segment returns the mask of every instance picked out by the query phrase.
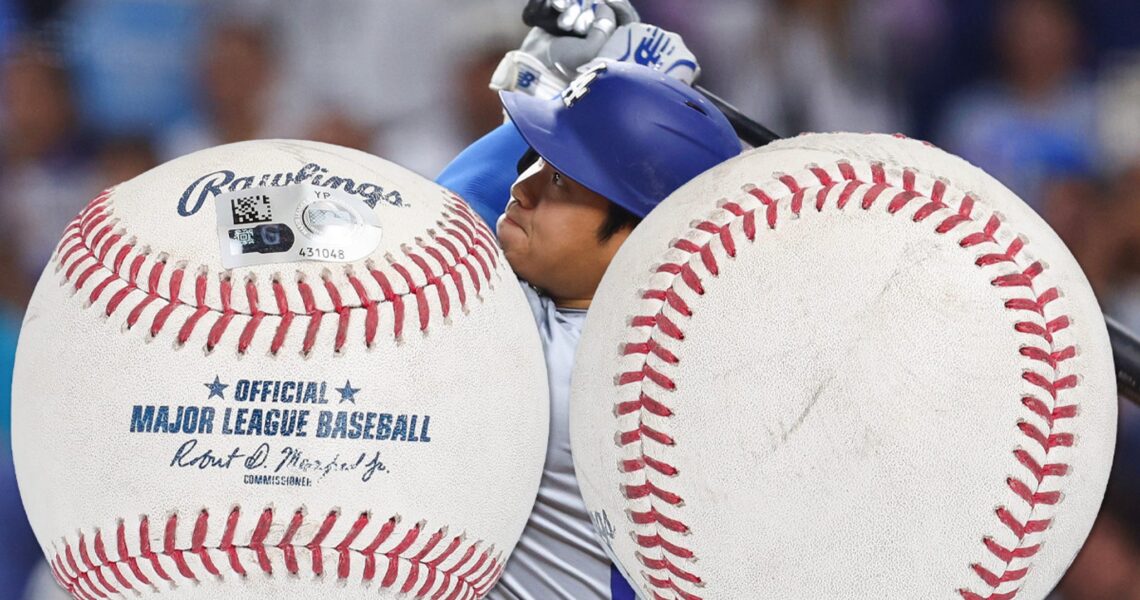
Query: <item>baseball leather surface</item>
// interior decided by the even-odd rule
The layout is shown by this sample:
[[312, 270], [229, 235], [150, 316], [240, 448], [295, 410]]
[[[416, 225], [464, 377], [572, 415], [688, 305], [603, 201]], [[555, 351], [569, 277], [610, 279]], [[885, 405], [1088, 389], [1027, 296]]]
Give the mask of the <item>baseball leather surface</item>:
[[976, 167], [921, 142], [882, 135], [816, 134], [776, 142], [711, 170], [672, 195], [633, 232], [604, 278], [584, 329], [572, 387], [571, 430], [578, 480], [605, 543], [645, 599], [1043, 599], [1077, 554], [1099, 509], [1114, 448], [1116, 404], [1113, 364], [1103, 317], [1082, 271], [1051, 229], [1011, 192]]
[[[109, 190], [91, 203], [68, 228], [31, 301], [21, 334], [14, 386], [13, 444], [20, 489], [33, 527], [60, 583], [77, 598], [320, 599], [373, 597], [478, 598], [494, 584], [526, 521], [539, 483], [547, 435], [548, 399], [540, 341], [522, 292], [487, 228], [458, 197], [396, 165], [354, 150], [309, 142], [270, 140], [222, 146], [180, 158]], [[288, 189], [306, 209], [284, 215], [272, 201]], [[226, 270], [219, 260], [226, 247], [250, 265]], [[335, 244], [353, 243], [367, 255], [350, 261]], [[286, 247], [310, 260], [274, 263]]]

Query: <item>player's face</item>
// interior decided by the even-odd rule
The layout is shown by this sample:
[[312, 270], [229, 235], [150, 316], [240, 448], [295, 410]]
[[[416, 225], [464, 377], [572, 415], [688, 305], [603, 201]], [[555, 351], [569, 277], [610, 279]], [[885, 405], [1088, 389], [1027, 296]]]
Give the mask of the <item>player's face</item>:
[[625, 229], [604, 242], [598, 240], [598, 232], [608, 216], [609, 201], [567, 177], [541, 159], [520, 175], [511, 189], [512, 197], [497, 225], [499, 239], [507, 259], [518, 276], [547, 293], [562, 307], [587, 308], [602, 275], [629, 232]]

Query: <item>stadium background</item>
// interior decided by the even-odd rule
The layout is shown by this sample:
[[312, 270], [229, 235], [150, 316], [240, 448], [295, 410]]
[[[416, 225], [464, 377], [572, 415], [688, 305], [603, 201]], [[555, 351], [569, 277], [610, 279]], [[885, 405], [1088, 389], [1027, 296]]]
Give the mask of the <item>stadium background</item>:
[[[485, 86], [498, 59], [522, 39], [521, 0], [0, 0], [0, 349], [0, 600], [44, 600], [60, 597], [38, 566], [43, 561], [21, 510], [10, 458], [9, 415], [11, 366], [23, 307], [65, 224], [97, 191], [180, 154], [226, 142], [263, 137], [301, 137], [365, 149], [431, 177], [466, 144], [502, 121], [496, 97]], [[682, 33], [705, 67], [702, 83], [779, 133], [840, 130], [898, 132], [932, 141], [988, 170], [1017, 192], [1052, 224], [1082, 263], [1106, 312], [1140, 332], [1140, 12], [1131, 0], [633, 0], [645, 20]], [[1108, 500], [1087, 546], [1055, 596], [1067, 600], [1140, 600], [1140, 410], [1122, 405], [1120, 438]]]

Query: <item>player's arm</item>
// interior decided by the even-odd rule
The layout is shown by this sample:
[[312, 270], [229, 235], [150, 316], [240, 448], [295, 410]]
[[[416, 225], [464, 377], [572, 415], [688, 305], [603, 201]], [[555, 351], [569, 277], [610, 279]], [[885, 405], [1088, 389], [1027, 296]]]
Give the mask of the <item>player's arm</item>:
[[494, 229], [494, 225], [504, 210], [510, 196], [510, 188], [516, 178], [516, 164], [529, 148], [512, 124], [506, 123], [493, 130], [461, 152], [436, 178], [436, 182], [458, 194]]

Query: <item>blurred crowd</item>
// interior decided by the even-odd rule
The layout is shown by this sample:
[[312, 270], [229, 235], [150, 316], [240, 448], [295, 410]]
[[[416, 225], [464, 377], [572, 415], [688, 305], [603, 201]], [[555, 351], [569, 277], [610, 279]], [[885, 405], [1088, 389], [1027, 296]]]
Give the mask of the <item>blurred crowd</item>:
[[[502, 121], [496, 96], [485, 86], [498, 59], [526, 35], [519, 18], [524, 0], [336, 0], [0, 0], [0, 222], [8, 233], [0, 237], [0, 524], [0, 599], [44, 600], [54, 596], [45, 580], [27, 582], [41, 556], [20, 509], [8, 445], [10, 373], [22, 310], [67, 221], [98, 191], [182, 154], [228, 142], [265, 137], [307, 138], [367, 150], [432, 178], [459, 149]], [[987, 170], [1021, 196], [1054, 227], [1083, 266], [1106, 313], [1140, 332], [1140, 14], [1133, 0], [633, 0], [644, 20], [681, 33], [705, 67], [702, 83], [780, 134], [838, 130], [896, 132], [929, 140]], [[1140, 600], [1140, 411], [1122, 404], [1121, 433], [1109, 497], [1089, 543], [1055, 596], [1067, 600]]]

